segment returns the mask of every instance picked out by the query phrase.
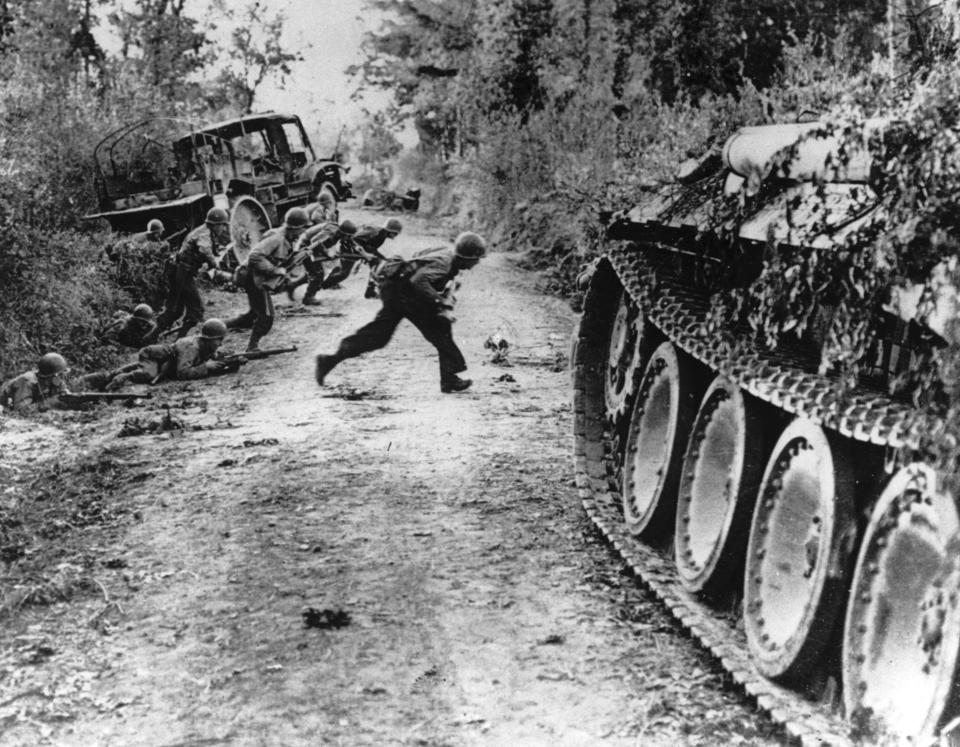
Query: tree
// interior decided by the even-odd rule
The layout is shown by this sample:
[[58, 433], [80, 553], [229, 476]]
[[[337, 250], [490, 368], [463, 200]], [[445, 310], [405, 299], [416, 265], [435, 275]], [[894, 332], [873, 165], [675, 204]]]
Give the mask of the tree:
[[360, 130], [361, 142], [360, 147], [356, 154], [356, 158], [363, 166], [372, 170], [376, 173], [380, 183], [386, 185], [390, 180], [390, 172], [389, 161], [401, 152], [402, 146], [393, 131], [389, 123], [389, 115], [386, 111], [371, 113], [367, 112], [368, 118]]
[[463, 141], [461, 103], [467, 93], [461, 83], [461, 72], [469, 66], [476, 39], [477, 0], [367, 0], [367, 7], [380, 11], [387, 19], [380, 29], [367, 34], [363, 42], [364, 62], [348, 71], [359, 77], [358, 95], [367, 89], [391, 91], [395, 100], [387, 126], [398, 127], [405, 120], [411, 120], [420, 134], [422, 148], [443, 158], [461, 150]]
[[187, 0], [134, 0], [134, 11], [128, 11], [122, 8], [110, 14], [109, 18], [121, 38], [121, 58], [134, 67], [140, 78], [170, 102], [184, 102], [196, 96], [197, 86], [191, 77], [205, 69], [211, 61], [211, 49], [206, 34], [199, 27], [199, 22], [185, 13]]
[[215, 0], [214, 7], [234, 27], [231, 33], [231, 42], [226, 51], [229, 61], [227, 67], [219, 74], [217, 82], [225, 98], [237, 104], [244, 113], [252, 112], [257, 89], [271, 77], [278, 79], [278, 84], [283, 88], [285, 77], [291, 73], [290, 63], [303, 60], [302, 53], [286, 51], [282, 43], [282, 37], [286, 19], [282, 12], [269, 16], [262, 0], [254, 0], [239, 10], [222, 0]]

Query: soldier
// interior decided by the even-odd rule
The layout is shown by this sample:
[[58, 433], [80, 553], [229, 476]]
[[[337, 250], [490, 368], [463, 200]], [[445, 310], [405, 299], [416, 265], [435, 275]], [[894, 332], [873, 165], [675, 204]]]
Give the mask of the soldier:
[[334, 355], [317, 355], [315, 373], [317, 383], [322, 386], [326, 376], [339, 362], [383, 347], [387, 344], [402, 319], [409, 319], [438, 351], [441, 393], [461, 392], [471, 385], [471, 379], [462, 379], [456, 375], [466, 369], [466, 364], [452, 337], [452, 303], [447, 293], [455, 284], [455, 278], [460, 271], [473, 268], [486, 253], [486, 243], [478, 234], [466, 232], [459, 235], [453, 249], [434, 250], [407, 261], [388, 260], [381, 269], [380, 297], [383, 305], [374, 320], [342, 340]]
[[131, 314], [120, 312], [115, 316], [114, 320], [101, 334], [102, 338], [122, 346], [138, 349], [155, 342], [158, 330], [153, 309], [147, 304], [143, 303], [137, 305]]
[[168, 242], [163, 238], [164, 228], [163, 223], [158, 219], [152, 219], [148, 222], [146, 231], [132, 234], [123, 237], [107, 248], [105, 253], [108, 259], [118, 264], [124, 263], [134, 258], [140, 258], [145, 254], [158, 258], [166, 257], [170, 249]]
[[248, 311], [228, 321], [227, 326], [231, 329], [243, 329], [252, 326], [247, 351], [259, 350], [259, 341], [272, 329], [275, 313], [271, 293], [282, 290], [296, 281], [291, 273], [295, 266], [298, 256], [296, 249], [297, 241], [308, 227], [310, 221], [304, 208], [291, 208], [284, 216], [283, 230], [270, 234], [253, 246], [247, 259], [246, 271], [240, 274], [239, 283], [247, 295], [249, 306]]
[[239, 362], [228, 363], [214, 358], [227, 331], [226, 325], [220, 319], [212, 318], [203, 322], [199, 335], [182, 338], [171, 344], [156, 344], [143, 347], [138, 353], [138, 362], [112, 371], [93, 374], [84, 377], [85, 384], [93, 388], [116, 391], [129, 384], [153, 384], [166, 380], [193, 380], [235, 371], [240, 366]]
[[52, 352], [44, 355], [38, 360], [37, 369], [25, 372], [3, 384], [0, 388], [0, 408], [20, 413], [39, 411], [62, 406], [59, 400], [60, 394], [70, 393], [64, 378], [69, 369], [65, 360], [61, 355]]
[[[133, 234], [129, 239], [138, 246], [149, 245], [158, 245], [157, 248], [162, 244], [167, 244], [163, 237], [165, 230], [164, 224], [158, 219], [152, 219], [148, 222], [146, 231], [141, 233]], [[156, 247], [150, 246], [151, 249]]]
[[[317, 305], [321, 303], [316, 298], [316, 294], [320, 289], [333, 287], [339, 280], [330, 283], [330, 278], [336, 275], [341, 264], [348, 261], [351, 269], [356, 260], [337, 259], [341, 249], [350, 251], [354, 248], [351, 239], [357, 232], [357, 226], [350, 220], [345, 220], [339, 224], [330, 222], [311, 226], [304, 234], [301, 244], [313, 256], [306, 266], [310, 278], [302, 301], [303, 305]], [[340, 262], [325, 278], [323, 265], [328, 262]]]
[[162, 331], [167, 330], [183, 315], [183, 321], [177, 328], [177, 338], [184, 337], [192, 327], [203, 318], [204, 305], [196, 283], [197, 274], [204, 264], [215, 270], [217, 265], [216, 253], [229, 243], [229, 218], [225, 209], [214, 207], [207, 212], [205, 224], [191, 231], [176, 254], [165, 306], [157, 321], [158, 328]]
[[338, 222], [338, 211], [335, 199], [328, 190], [321, 190], [318, 195], [316, 202], [308, 204], [305, 208], [311, 223], [316, 224], [334, 222]]
[[[377, 297], [375, 274], [376, 269], [386, 258], [379, 250], [387, 240], [395, 238], [402, 230], [402, 223], [397, 218], [389, 218], [382, 228], [367, 225], [361, 226], [352, 240], [360, 257], [370, 265], [371, 270], [364, 296], [369, 299]], [[343, 277], [347, 277], [352, 266], [352, 263]]]

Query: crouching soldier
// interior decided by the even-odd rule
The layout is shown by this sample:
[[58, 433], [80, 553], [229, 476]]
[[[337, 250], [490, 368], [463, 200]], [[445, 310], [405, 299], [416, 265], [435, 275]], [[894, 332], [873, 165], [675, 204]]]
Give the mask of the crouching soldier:
[[[316, 294], [321, 288], [326, 289], [333, 287], [348, 275], [357, 259], [340, 258], [340, 252], [353, 250], [352, 238], [357, 232], [357, 226], [350, 220], [345, 220], [341, 223], [321, 223], [308, 228], [300, 243], [311, 256], [310, 260], [305, 264], [309, 279], [302, 302], [305, 305], [317, 305], [321, 303], [316, 298]], [[324, 275], [325, 264], [335, 264], [329, 275]]]
[[0, 409], [20, 413], [26, 413], [62, 407], [59, 396], [70, 391], [64, 379], [69, 370], [66, 361], [60, 354], [50, 352], [44, 355], [39, 360], [36, 369], [24, 373], [4, 383], [0, 390]]
[[161, 332], [171, 329], [176, 321], [183, 315], [183, 320], [176, 329], [178, 338], [185, 336], [190, 329], [204, 317], [204, 303], [197, 286], [197, 275], [204, 264], [214, 270], [217, 266], [217, 253], [229, 243], [229, 216], [225, 209], [214, 207], [207, 212], [204, 225], [198, 227], [189, 233], [175, 256], [172, 273], [167, 277], [169, 284], [168, 295], [165, 306], [157, 321]]
[[225, 362], [215, 357], [227, 330], [224, 322], [218, 319], [209, 319], [203, 323], [199, 335], [182, 338], [171, 344], [157, 344], [144, 347], [139, 351], [137, 363], [109, 372], [89, 375], [83, 379], [89, 387], [113, 392], [131, 384], [153, 384], [168, 380], [193, 380], [236, 371], [241, 361]]
[[466, 370], [466, 363], [452, 336], [452, 299], [450, 293], [457, 283], [457, 275], [476, 266], [487, 250], [486, 242], [476, 233], [464, 232], [458, 237], [452, 250], [445, 248], [424, 253], [406, 261], [399, 259], [385, 262], [379, 273], [381, 279], [380, 296], [383, 306], [372, 321], [341, 340], [335, 354], [316, 356], [315, 378], [322, 387], [329, 372], [342, 361], [386, 346], [402, 319], [408, 319], [438, 351], [441, 393], [454, 393], [466, 390], [472, 383], [470, 379], [460, 378], [457, 374]]
[[248, 343], [247, 351], [259, 350], [259, 342], [272, 328], [275, 316], [272, 293], [287, 289], [295, 282], [292, 272], [301, 255], [296, 248], [298, 241], [310, 223], [305, 210], [295, 207], [288, 210], [281, 230], [269, 234], [252, 247], [246, 264], [238, 275], [238, 283], [246, 293], [249, 307], [247, 311], [229, 320], [227, 326], [231, 329], [243, 329], [253, 326]]
[[382, 227], [378, 227], [366, 225], [360, 227], [352, 240], [358, 254], [370, 267], [370, 274], [364, 296], [368, 298], [376, 298], [378, 294], [375, 279], [376, 268], [387, 258], [379, 251], [387, 240], [396, 238], [402, 230], [402, 223], [397, 218], [389, 218]]
[[147, 304], [138, 304], [130, 315], [121, 311], [116, 315], [114, 320], [103, 332], [101, 336], [104, 340], [110, 341], [122, 346], [138, 349], [155, 342], [157, 337], [158, 329], [153, 309]]

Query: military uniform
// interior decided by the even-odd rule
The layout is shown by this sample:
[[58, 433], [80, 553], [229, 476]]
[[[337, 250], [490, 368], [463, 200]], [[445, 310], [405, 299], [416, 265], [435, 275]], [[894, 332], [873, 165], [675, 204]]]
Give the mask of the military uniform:
[[215, 357], [216, 348], [210, 348], [206, 355], [200, 345], [199, 335], [182, 338], [171, 344], [156, 344], [147, 346], [140, 349], [137, 362], [112, 371], [91, 374], [84, 377], [84, 383], [92, 388], [114, 391], [131, 384], [152, 384], [167, 380], [191, 380], [205, 378], [212, 374], [206, 364]]
[[262, 337], [270, 332], [276, 315], [272, 299], [272, 292], [280, 290], [288, 268], [295, 253], [295, 243], [289, 240], [284, 229], [272, 233], [253, 246], [247, 260], [247, 271], [241, 285], [247, 295], [249, 306], [248, 311], [228, 321], [226, 326], [230, 329], [242, 329], [252, 327], [252, 332], [248, 349], [254, 349]]
[[59, 395], [70, 392], [65, 382], [57, 378], [43, 379], [38, 376], [36, 371], [28, 371], [4, 383], [0, 389], [0, 405], [5, 409], [16, 412], [23, 412], [35, 409], [44, 410], [60, 406]]
[[[320, 289], [331, 287], [340, 281], [331, 282], [330, 278], [335, 277], [346, 260], [339, 258], [338, 243], [342, 249], [350, 249], [349, 237], [342, 235], [339, 224], [331, 222], [317, 224], [306, 230], [301, 240], [304, 246], [313, 246], [313, 256], [307, 267], [309, 278], [303, 300], [308, 303]], [[329, 274], [325, 276], [324, 265], [333, 265]], [[355, 260], [349, 262], [349, 268], [353, 267]], [[349, 272], [341, 276], [346, 277]]]
[[184, 318], [178, 335], [183, 336], [197, 323], [204, 318], [204, 305], [196, 283], [197, 274], [204, 264], [215, 270], [217, 263], [215, 253], [217, 246], [210, 228], [205, 224], [194, 229], [188, 234], [176, 255], [168, 278], [169, 284], [168, 295], [165, 306], [157, 320], [159, 330], [169, 329], [182, 314]]
[[466, 370], [466, 363], [452, 336], [452, 322], [449, 315], [450, 303], [442, 293], [458, 274], [453, 249], [432, 250], [406, 262], [402, 271], [383, 278], [380, 290], [382, 306], [374, 320], [342, 340], [329, 365], [384, 347], [388, 343], [402, 319], [408, 319], [438, 351], [441, 384], [457, 380], [456, 374]]
[[359, 228], [357, 233], [353, 238], [353, 242], [366, 253], [372, 255], [373, 259], [367, 260], [371, 269], [365, 293], [365, 298], [374, 298], [378, 295], [375, 279], [375, 269], [387, 258], [379, 251], [385, 242], [396, 235], [382, 227], [364, 225]]
[[122, 346], [138, 349], [144, 346], [155, 342], [159, 326], [154, 322], [129, 314], [124, 313], [116, 318], [102, 333], [103, 338]]

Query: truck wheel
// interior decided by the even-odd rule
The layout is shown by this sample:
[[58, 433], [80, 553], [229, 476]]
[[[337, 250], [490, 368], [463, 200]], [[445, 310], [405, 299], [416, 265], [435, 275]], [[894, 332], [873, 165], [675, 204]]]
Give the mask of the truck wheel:
[[232, 209], [230, 219], [230, 234], [234, 246], [233, 251], [239, 264], [243, 264], [246, 260], [253, 245], [257, 243], [270, 228], [270, 222], [267, 212], [260, 202], [253, 197], [243, 196], [235, 203]]

